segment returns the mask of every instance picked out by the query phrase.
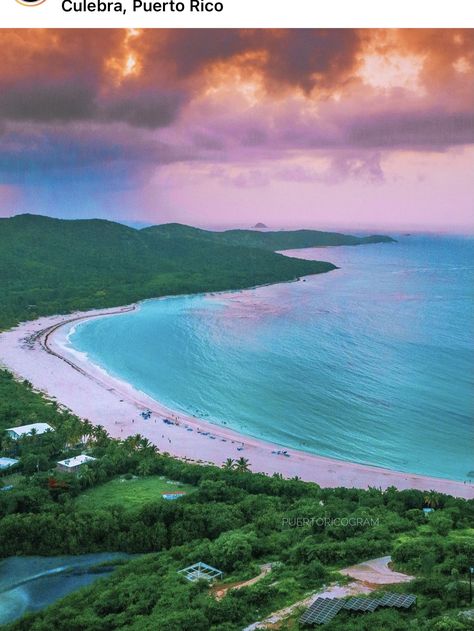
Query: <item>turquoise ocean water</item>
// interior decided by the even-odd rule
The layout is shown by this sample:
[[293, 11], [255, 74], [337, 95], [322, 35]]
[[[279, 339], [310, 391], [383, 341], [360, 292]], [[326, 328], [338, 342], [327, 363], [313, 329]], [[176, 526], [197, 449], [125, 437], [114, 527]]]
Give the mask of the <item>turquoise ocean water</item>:
[[293, 255], [331, 261], [341, 269], [302, 281], [225, 294], [192, 296], [146, 301], [137, 312], [93, 320], [78, 325], [69, 338], [74, 348], [86, 352], [92, 361], [171, 407], [279, 444], [330, 457], [463, 481], [474, 468], [474, 238], [415, 235], [400, 237], [398, 243], [294, 251]]

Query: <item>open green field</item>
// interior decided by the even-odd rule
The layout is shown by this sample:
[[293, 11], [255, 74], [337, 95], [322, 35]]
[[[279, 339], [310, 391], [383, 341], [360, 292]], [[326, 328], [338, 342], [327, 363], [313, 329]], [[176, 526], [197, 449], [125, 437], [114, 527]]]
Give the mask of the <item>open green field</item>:
[[123, 477], [118, 478], [82, 493], [76, 500], [76, 507], [91, 510], [116, 505], [120, 505], [126, 508], [134, 508], [148, 502], [160, 499], [163, 493], [172, 493], [175, 491], [184, 491], [187, 493], [194, 491], [194, 487], [178, 482], [170, 481], [160, 476], [149, 476], [151, 477], [141, 478], [135, 477], [131, 479], [126, 479]]

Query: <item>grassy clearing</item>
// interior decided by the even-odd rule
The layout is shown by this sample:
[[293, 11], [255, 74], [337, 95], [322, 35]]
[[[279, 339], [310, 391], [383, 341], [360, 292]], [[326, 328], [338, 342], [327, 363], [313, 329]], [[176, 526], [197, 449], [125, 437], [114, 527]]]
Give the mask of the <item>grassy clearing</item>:
[[194, 487], [179, 482], [169, 481], [161, 476], [149, 476], [151, 477], [126, 479], [123, 477], [118, 478], [82, 493], [76, 500], [76, 507], [91, 510], [116, 505], [120, 505], [126, 508], [135, 508], [145, 503], [162, 499], [162, 493], [172, 493], [175, 491], [185, 491], [187, 494], [193, 491]]

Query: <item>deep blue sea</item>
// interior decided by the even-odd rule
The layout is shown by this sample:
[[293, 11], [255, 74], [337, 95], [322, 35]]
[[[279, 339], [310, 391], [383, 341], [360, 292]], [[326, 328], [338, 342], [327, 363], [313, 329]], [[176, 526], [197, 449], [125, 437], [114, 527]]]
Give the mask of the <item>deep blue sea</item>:
[[341, 269], [295, 282], [225, 294], [188, 296], [146, 301], [137, 312], [87, 321], [77, 326], [70, 339], [74, 347], [87, 353], [92, 361], [174, 409], [180, 410], [276, 443], [330, 457], [463, 481], [474, 468], [474, 238], [412, 235], [400, 237], [397, 243], [293, 251], [293, 255], [335, 262]]

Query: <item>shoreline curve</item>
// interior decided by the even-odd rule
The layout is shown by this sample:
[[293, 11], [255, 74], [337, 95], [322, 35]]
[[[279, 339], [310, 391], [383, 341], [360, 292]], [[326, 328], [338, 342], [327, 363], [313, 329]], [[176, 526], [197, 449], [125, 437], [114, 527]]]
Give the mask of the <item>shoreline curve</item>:
[[[322, 487], [386, 488], [392, 486], [402, 489], [432, 490], [467, 499], [474, 499], [474, 485], [459, 481], [391, 470], [375, 466], [334, 459], [274, 444], [168, 408], [126, 382], [112, 376], [89, 360], [85, 354], [67, 347], [67, 337], [72, 327], [84, 320], [128, 313], [138, 308], [138, 303], [121, 307], [45, 317], [32, 321], [21, 323], [16, 327], [0, 334], [0, 362], [18, 378], [30, 380], [32, 386], [82, 418], [96, 425], [102, 425], [113, 438], [122, 439], [138, 433], [149, 439], [163, 452], [186, 461], [220, 466], [228, 458], [247, 458], [251, 471], [269, 474], [278, 473], [288, 478], [297, 476], [303, 480], [317, 483]], [[151, 410], [152, 416], [148, 421], [139, 415], [145, 410]], [[163, 418], [168, 419], [172, 424], [164, 423]]]

